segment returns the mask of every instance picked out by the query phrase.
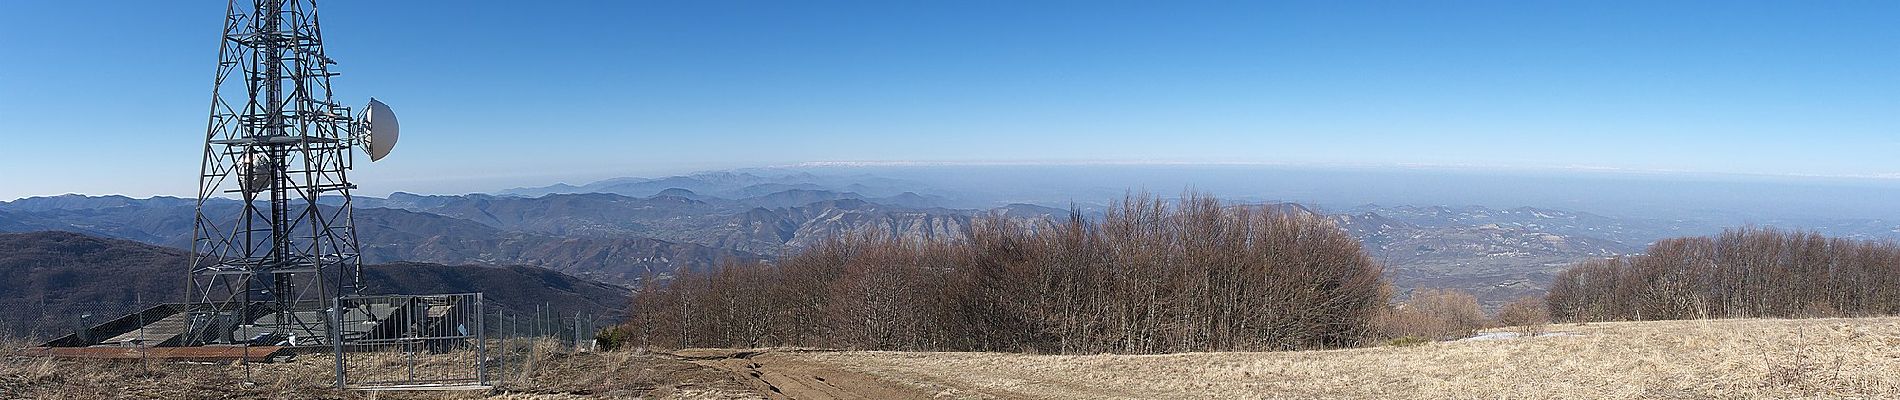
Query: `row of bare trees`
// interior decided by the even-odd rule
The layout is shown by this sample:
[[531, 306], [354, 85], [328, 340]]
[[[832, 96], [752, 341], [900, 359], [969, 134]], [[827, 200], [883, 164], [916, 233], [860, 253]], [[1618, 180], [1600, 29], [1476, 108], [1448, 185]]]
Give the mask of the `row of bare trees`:
[[1387, 306], [1380, 268], [1360, 250], [1360, 244], [1320, 216], [1257, 206], [1227, 206], [1208, 196], [1190, 193], [1177, 203], [1137, 194], [1117, 203], [1099, 223], [1073, 215], [1065, 222], [1027, 226], [997, 218], [980, 219], [960, 241], [914, 241], [871, 233], [835, 238], [769, 265], [729, 266], [710, 273], [685, 274], [667, 283], [641, 287], [631, 307], [631, 321], [607, 333], [625, 345], [663, 347], [814, 346], [861, 349], [1003, 351], [1050, 353], [1157, 353], [1190, 351], [1296, 349], [1351, 345], [1364, 336], [1370, 320]]
[[1649, 320], [1744, 317], [1789, 317], [1887, 315], [1900, 313], [1900, 246], [1887, 242], [1828, 238], [1812, 232], [1788, 232], [1771, 229], [1731, 229], [1713, 237], [1674, 238], [1657, 242], [1640, 255], [1580, 263], [1556, 275], [1546, 301], [1553, 317], [1562, 320]]

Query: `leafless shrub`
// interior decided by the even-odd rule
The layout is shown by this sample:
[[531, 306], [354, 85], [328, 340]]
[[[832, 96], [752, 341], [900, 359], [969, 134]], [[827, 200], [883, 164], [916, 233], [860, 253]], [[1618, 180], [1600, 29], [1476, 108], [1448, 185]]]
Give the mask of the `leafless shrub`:
[[1528, 337], [1543, 333], [1550, 320], [1547, 308], [1542, 298], [1536, 297], [1524, 297], [1506, 304], [1498, 310], [1495, 320], [1499, 326], [1510, 327], [1522, 335]]
[[1470, 336], [1485, 326], [1487, 320], [1475, 297], [1468, 293], [1453, 289], [1423, 289], [1414, 292], [1407, 301], [1391, 308], [1380, 317], [1376, 325], [1383, 336], [1389, 338], [1401, 338], [1412, 337], [1439, 340], [1455, 339]]

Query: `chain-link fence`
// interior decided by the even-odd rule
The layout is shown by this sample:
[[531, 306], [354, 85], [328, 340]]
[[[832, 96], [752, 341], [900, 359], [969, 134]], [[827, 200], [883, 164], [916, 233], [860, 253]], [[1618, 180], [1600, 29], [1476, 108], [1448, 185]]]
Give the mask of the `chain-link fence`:
[[342, 386], [353, 388], [390, 388], [436, 386], [443, 387], [488, 385], [488, 344], [484, 305], [480, 292], [471, 294], [354, 296], [339, 298], [333, 316], [338, 323], [336, 349], [341, 354], [337, 359], [337, 379]]
[[[105, 342], [126, 346], [156, 344], [159, 337], [165, 336], [162, 332], [149, 332], [143, 328], [161, 317], [144, 312], [163, 304], [156, 302], [90, 302], [16, 301], [0, 302], [0, 310], [8, 310], [8, 318], [0, 319], [0, 334], [15, 341], [26, 342], [37, 345], [52, 341], [98, 344]], [[115, 323], [125, 325], [116, 332], [103, 332], [94, 328]]]
[[530, 388], [536, 386], [532, 379], [548, 361], [563, 353], [598, 351], [595, 338], [597, 331], [613, 322], [610, 317], [582, 313], [564, 314], [548, 304], [531, 306], [492, 307], [496, 310], [488, 315], [492, 347], [491, 368], [494, 386], [505, 388]]
[[[493, 386], [505, 388], [535, 388], [534, 376], [547, 373], [548, 363], [572, 353], [598, 351], [597, 332], [617, 322], [617, 316], [580, 313], [552, 304], [504, 304], [483, 299], [478, 293], [447, 295], [394, 295], [345, 297], [339, 300], [341, 313], [334, 314], [342, 335], [341, 347], [326, 339], [318, 347], [280, 353], [280, 359], [343, 350], [338, 376], [347, 387], [376, 388], [411, 386]], [[4, 309], [33, 310], [0, 322], [0, 341], [15, 346], [104, 346], [141, 348], [179, 346], [191, 322], [183, 304], [123, 302], [0, 304]], [[235, 330], [251, 329], [252, 324], [239, 324]], [[328, 317], [312, 321], [331, 322]], [[333, 361], [324, 353], [325, 364]]]

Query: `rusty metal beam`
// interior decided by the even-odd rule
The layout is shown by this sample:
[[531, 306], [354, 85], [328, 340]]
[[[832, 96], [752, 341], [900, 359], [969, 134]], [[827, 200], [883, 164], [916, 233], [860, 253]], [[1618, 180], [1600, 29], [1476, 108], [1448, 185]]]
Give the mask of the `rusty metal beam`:
[[197, 361], [222, 362], [244, 360], [251, 362], [269, 362], [272, 357], [284, 351], [288, 347], [274, 346], [252, 346], [248, 348], [241, 346], [197, 346], [191, 347], [37, 347], [22, 349], [18, 354], [32, 356], [90, 359], [155, 359], [177, 361]]

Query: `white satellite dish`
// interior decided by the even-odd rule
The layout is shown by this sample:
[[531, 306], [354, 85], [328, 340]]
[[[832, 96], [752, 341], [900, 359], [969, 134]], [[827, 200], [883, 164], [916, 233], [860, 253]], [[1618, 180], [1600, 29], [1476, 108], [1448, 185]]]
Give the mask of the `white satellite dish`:
[[387, 156], [396, 144], [399, 138], [399, 124], [396, 116], [387, 105], [371, 97], [359, 124], [358, 138], [364, 143], [364, 150], [369, 156], [372, 162], [379, 160]]

